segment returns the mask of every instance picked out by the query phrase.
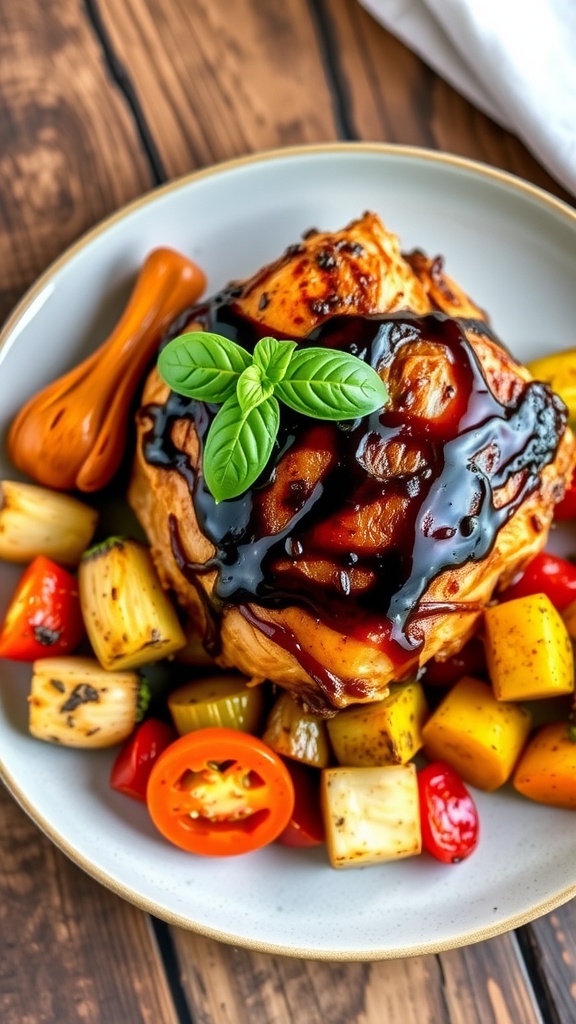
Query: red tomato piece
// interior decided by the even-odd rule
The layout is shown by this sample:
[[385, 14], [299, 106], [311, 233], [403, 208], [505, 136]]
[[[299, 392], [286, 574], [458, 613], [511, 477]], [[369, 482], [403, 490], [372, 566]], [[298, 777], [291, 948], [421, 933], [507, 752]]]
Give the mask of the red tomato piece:
[[500, 600], [505, 601], [540, 593], [546, 594], [554, 605], [560, 612], [576, 599], [576, 565], [565, 559], [547, 552], [542, 552], [533, 559], [519, 578], [500, 595]]
[[321, 774], [318, 769], [311, 768], [296, 761], [285, 760], [285, 764], [291, 777], [294, 788], [295, 800], [294, 807], [291, 818], [287, 826], [278, 838], [278, 842], [288, 847], [297, 848], [311, 847], [322, 844], [325, 840], [325, 833], [320, 804], [320, 788]]
[[147, 789], [147, 804], [154, 824], [167, 839], [186, 851], [207, 856], [227, 856], [247, 853], [269, 844], [285, 829], [291, 818], [294, 805], [294, 790], [290, 774], [280, 757], [255, 736], [233, 729], [216, 727], [197, 730], [179, 738], [161, 754], [152, 770]]
[[151, 771], [160, 754], [178, 737], [172, 726], [158, 719], [149, 718], [140, 725], [122, 747], [112, 767], [110, 778], [110, 787], [145, 803], [147, 786]]
[[433, 856], [444, 863], [457, 863], [470, 855], [477, 846], [479, 835], [479, 823], [477, 810], [473, 798], [457, 773], [449, 766], [442, 762], [434, 762], [425, 767], [418, 774], [422, 837], [423, 846]]
[[444, 661], [432, 659], [426, 663], [422, 680], [425, 684], [440, 687], [446, 687], [451, 686], [463, 677], [468, 675], [483, 677], [486, 673], [486, 661], [484, 644], [480, 639], [475, 637], [466, 643], [461, 651]]
[[563, 499], [555, 506], [554, 513], [554, 519], [558, 521], [570, 520], [576, 518], [576, 477], [573, 475], [569, 484], [566, 488]]
[[77, 579], [60, 566], [41, 555], [36, 557], [26, 569], [12, 597], [0, 634], [0, 657], [23, 661], [30, 661], [60, 654], [69, 654], [78, 646], [85, 633], [80, 606]]

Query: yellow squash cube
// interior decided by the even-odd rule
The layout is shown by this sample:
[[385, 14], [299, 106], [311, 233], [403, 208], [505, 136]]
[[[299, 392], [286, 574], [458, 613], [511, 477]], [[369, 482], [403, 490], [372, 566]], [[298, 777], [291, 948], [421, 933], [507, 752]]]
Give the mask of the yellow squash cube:
[[488, 684], [471, 677], [464, 677], [451, 689], [423, 727], [424, 751], [429, 760], [444, 760], [458, 772], [464, 781], [483, 790], [490, 791], [502, 786], [510, 776], [531, 730], [532, 720], [530, 713], [521, 705], [497, 700]]
[[421, 683], [415, 682], [391, 685], [389, 695], [380, 702], [353, 706], [339, 713], [327, 722], [328, 733], [336, 759], [341, 765], [363, 767], [403, 764], [411, 760], [422, 746], [422, 727], [428, 715], [428, 708]]
[[542, 593], [505, 602], [487, 609], [485, 615], [486, 651], [489, 674], [497, 700], [531, 700], [568, 694], [574, 691], [574, 660], [571, 640], [564, 621], [547, 596]]
[[514, 774], [513, 783], [517, 791], [534, 801], [562, 808], [576, 809], [576, 744], [570, 738], [566, 721], [543, 726], [535, 735], [524, 751]]

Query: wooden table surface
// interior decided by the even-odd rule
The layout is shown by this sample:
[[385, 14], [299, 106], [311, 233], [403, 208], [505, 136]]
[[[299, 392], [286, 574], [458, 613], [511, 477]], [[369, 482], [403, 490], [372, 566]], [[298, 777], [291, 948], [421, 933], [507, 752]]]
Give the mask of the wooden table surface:
[[[91, 225], [132, 198], [168, 179], [227, 158], [267, 148], [340, 139], [416, 144], [476, 158], [515, 173], [571, 201], [519, 142], [468, 104], [374, 21], [352, 0], [5, 0], [0, 7], [0, 321], [47, 264]], [[462, 949], [410, 959], [358, 964], [320, 963], [271, 956], [226, 946], [154, 920], [94, 882], [60, 853], [2, 790], [0, 797], [0, 1018], [3, 1024], [95, 1024], [233, 1024], [237, 1022], [345, 1024], [387, 1022], [407, 1024], [566, 1024], [576, 1021], [576, 901], [512, 933]]]

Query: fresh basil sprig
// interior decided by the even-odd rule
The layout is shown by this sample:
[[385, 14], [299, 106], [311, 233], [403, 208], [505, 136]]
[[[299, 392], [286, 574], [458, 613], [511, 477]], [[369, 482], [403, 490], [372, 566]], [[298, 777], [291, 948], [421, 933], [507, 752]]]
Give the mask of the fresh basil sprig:
[[179, 336], [165, 346], [158, 359], [158, 370], [165, 383], [174, 391], [186, 396], [221, 406], [212, 423], [206, 439], [203, 460], [205, 482], [217, 502], [239, 496], [253, 484], [268, 463], [278, 431], [280, 419], [279, 400], [297, 412], [316, 419], [336, 421], [356, 418], [370, 413], [388, 403], [388, 391], [377, 373], [366, 363], [353, 355], [328, 348], [298, 347], [296, 342], [265, 337], [257, 343], [252, 356], [242, 347], [220, 335], [206, 332], [193, 332]]

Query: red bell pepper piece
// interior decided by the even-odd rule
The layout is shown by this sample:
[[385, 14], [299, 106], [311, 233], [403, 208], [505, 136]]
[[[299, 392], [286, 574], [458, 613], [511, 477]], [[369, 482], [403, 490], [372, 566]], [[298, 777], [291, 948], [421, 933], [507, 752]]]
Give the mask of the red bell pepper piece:
[[0, 634], [0, 657], [23, 661], [29, 661], [74, 651], [82, 639], [85, 631], [81, 612], [76, 578], [60, 566], [44, 556], [39, 554], [29, 565], [22, 576], [12, 597]]
[[150, 718], [141, 724], [121, 749], [112, 767], [110, 778], [110, 787], [140, 801], [145, 802], [148, 780], [153, 767], [160, 754], [177, 738], [177, 732], [168, 724], [158, 719]]
[[321, 772], [291, 759], [285, 759], [285, 764], [291, 777], [294, 789], [295, 801], [290, 822], [278, 838], [278, 842], [287, 847], [298, 848], [310, 847], [322, 844], [325, 840], [325, 832], [320, 805], [320, 784]]
[[560, 611], [564, 610], [569, 604], [576, 600], [576, 565], [565, 559], [547, 552], [542, 552], [531, 561], [519, 579], [515, 582], [500, 595], [500, 600], [505, 601], [540, 593], [546, 594], [554, 606]]
[[479, 826], [478, 815], [474, 800], [457, 773], [448, 765], [442, 762], [435, 762], [428, 765], [418, 773], [422, 837], [423, 846], [435, 858], [446, 863], [457, 863], [470, 855], [477, 846], [479, 834]]

